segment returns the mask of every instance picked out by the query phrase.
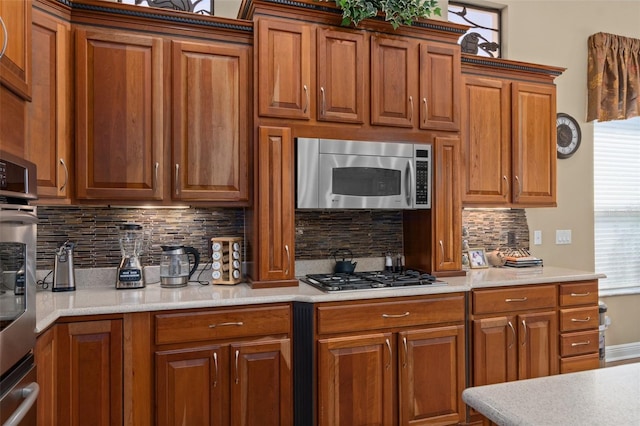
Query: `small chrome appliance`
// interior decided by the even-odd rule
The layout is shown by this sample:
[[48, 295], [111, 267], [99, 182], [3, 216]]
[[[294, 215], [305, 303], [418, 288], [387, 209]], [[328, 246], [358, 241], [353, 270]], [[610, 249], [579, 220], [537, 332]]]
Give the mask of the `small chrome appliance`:
[[145, 282], [140, 257], [144, 250], [145, 242], [145, 237], [141, 225], [132, 223], [127, 223], [120, 226], [119, 240], [122, 258], [117, 271], [116, 289], [128, 289], [141, 288], [145, 287]]
[[[167, 287], [171, 288], [178, 287], [183, 287], [187, 285], [190, 278], [198, 267], [200, 259], [200, 255], [197, 249], [187, 246], [168, 246], [162, 245], [163, 252], [161, 257], [160, 266], [160, 279], [161, 287]], [[193, 257], [193, 263], [190, 262], [190, 257]]]
[[74, 243], [67, 241], [56, 251], [56, 255], [54, 265], [54, 276], [53, 280], [52, 291], [56, 292], [65, 291], [75, 291], [75, 272], [73, 260], [73, 252], [75, 245]]

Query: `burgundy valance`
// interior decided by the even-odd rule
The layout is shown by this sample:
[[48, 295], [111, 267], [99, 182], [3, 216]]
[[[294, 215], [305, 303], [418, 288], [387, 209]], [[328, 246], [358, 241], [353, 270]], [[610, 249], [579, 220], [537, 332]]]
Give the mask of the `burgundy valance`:
[[631, 118], [640, 115], [640, 100], [639, 96], [640, 88], [640, 39], [629, 38], [607, 33], [596, 33], [589, 37], [588, 42], [588, 104], [587, 121], [597, 120], [606, 121]]

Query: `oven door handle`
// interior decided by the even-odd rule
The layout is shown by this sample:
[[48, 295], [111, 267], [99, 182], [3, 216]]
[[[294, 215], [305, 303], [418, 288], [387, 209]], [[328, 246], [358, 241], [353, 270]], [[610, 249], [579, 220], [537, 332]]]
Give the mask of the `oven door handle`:
[[0, 223], [14, 223], [22, 225], [29, 224], [37, 224], [38, 220], [37, 215], [33, 213], [24, 211], [14, 210], [0, 210]]
[[19, 391], [21, 395], [24, 400], [13, 413], [6, 421], [2, 426], [18, 426], [27, 413], [29, 412], [34, 405], [37, 399], [39, 392], [39, 386], [36, 382], [32, 382]]

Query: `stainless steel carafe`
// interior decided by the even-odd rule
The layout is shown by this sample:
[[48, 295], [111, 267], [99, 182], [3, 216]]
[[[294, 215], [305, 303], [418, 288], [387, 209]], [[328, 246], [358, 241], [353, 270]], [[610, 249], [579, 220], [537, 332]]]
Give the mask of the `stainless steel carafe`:
[[75, 245], [74, 243], [67, 241], [56, 251], [54, 266], [54, 273], [52, 291], [56, 292], [63, 291], [75, 291], [75, 272], [73, 260], [73, 252]]

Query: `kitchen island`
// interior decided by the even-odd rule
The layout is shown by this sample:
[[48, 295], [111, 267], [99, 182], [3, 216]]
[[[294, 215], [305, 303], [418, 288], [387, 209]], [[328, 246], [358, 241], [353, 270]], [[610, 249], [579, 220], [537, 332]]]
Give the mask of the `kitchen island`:
[[567, 426], [640, 425], [640, 363], [631, 364], [586, 371], [477, 387], [465, 389], [462, 395], [464, 401], [496, 424], [502, 426]]

